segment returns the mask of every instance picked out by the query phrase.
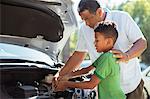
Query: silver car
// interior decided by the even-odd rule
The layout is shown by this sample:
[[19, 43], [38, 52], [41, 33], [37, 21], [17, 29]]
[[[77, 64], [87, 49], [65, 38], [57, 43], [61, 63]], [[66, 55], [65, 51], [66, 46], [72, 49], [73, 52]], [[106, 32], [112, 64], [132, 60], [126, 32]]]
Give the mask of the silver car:
[[[51, 81], [53, 77], [63, 64], [59, 58], [61, 52], [70, 35], [76, 30], [77, 24], [72, 7], [72, 2], [69, 0], [1, 0], [0, 3], [1, 9], [1, 13], [0, 20], [1, 18], [0, 39], [0, 95], [1, 99], [13, 99], [17, 98], [26, 99], [55, 99], [60, 98], [71, 99], [72, 95], [72, 90], [67, 90], [63, 92], [53, 92], [51, 88]], [[47, 79], [50, 83], [45, 83]]]

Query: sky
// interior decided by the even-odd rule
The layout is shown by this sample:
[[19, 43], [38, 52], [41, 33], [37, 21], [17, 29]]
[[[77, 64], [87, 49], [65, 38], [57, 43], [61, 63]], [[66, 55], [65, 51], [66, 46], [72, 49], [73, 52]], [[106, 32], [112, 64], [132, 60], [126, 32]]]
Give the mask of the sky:
[[[128, 0], [97, 0], [99, 3], [100, 1], [100, 3], [102, 7], [106, 7], [106, 5], [109, 5], [109, 7], [117, 6], [121, 4], [122, 3], [126, 2]], [[81, 21], [79, 14], [78, 16], [77, 7], [80, 0], [72, 0], [74, 3], [73, 9], [76, 15], [78, 23], [80, 21]]]

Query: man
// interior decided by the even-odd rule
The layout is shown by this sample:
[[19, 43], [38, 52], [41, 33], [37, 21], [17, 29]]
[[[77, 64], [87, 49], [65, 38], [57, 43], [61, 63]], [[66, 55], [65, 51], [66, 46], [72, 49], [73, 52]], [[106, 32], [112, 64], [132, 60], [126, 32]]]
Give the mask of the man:
[[[113, 56], [120, 59], [118, 60], [121, 70], [120, 69], [121, 75], [120, 74], [121, 80], [121, 86], [128, 99], [143, 99], [143, 81], [141, 77], [141, 72], [139, 62], [137, 57], [141, 55], [146, 48], [147, 47], [147, 43], [141, 31], [137, 25], [133, 20], [126, 12], [118, 11], [114, 11], [104, 10], [104, 9], [100, 7], [99, 3], [95, 0], [81, 0], [78, 6], [78, 10], [79, 14], [84, 22], [81, 26], [79, 32], [78, 41], [76, 50], [66, 63], [59, 73], [59, 76], [57, 80], [61, 80], [64, 76], [71, 72], [80, 65], [80, 64], [84, 59], [86, 55], [86, 53], [89, 53], [89, 55], [93, 63], [96, 60], [100, 54], [96, 52], [96, 50], [94, 46], [94, 27], [100, 22], [105, 20], [109, 20], [114, 21], [117, 26], [117, 31], [118, 29], [119, 36], [112, 51], [115, 55]], [[56, 88], [58, 85], [60, 88], [59, 84], [56, 84]]]

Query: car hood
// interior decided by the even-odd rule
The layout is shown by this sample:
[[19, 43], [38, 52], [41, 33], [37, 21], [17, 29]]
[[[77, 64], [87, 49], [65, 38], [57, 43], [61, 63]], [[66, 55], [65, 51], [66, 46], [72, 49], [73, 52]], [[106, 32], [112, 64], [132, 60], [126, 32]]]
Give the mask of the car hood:
[[39, 2], [28, 0], [2, 0], [1, 5], [2, 3], [2, 31], [1, 29], [2, 33], [0, 34], [7, 35], [17, 36], [33, 38], [37, 36], [38, 35], [43, 36], [43, 38], [49, 41], [53, 41], [55, 42], [61, 40], [63, 36], [64, 27], [62, 22], [59, 16], [53, 11]]
[[[28, 50], [31, 49], [37, 50], [46, 54], [54, 61], [58, 61], [58, 57], [69, 37], [71, 33], [75, 32], [77, 25], [77, 24], [72, 7], [72, 2], [69, 0], [1, 0], [1, 19], [2, 19], [0, 31], [1, 31], [0, 36], [0, 43], [11, 44], [20, 46], [22, 46], [17, 48], [19, 49], [23, 49], [24, 47], [24, 54], [28, 53]], [[30, 55], [25, 55], [29, 60], [32, 59], [28, 56]], [[32, 50], [30, 54], [33, 52]], [[42, 61], [44, 60], [39, 59]], [[15, 47], [17, 46], [12, 46]]]

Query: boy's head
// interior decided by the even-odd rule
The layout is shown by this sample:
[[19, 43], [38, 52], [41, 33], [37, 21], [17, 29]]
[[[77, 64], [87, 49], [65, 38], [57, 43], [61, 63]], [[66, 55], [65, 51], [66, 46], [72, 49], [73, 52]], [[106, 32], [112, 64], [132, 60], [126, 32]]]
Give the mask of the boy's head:
[[98, 25], [94, 30], [95, 34], [95, 45], [97, 52], [106, 52], [112, 49], [117, 39], [118, 35], [118, 31], [117, 31], [115, 23], [114, 23], [110, 21], [103, 21], [99, 24]]

